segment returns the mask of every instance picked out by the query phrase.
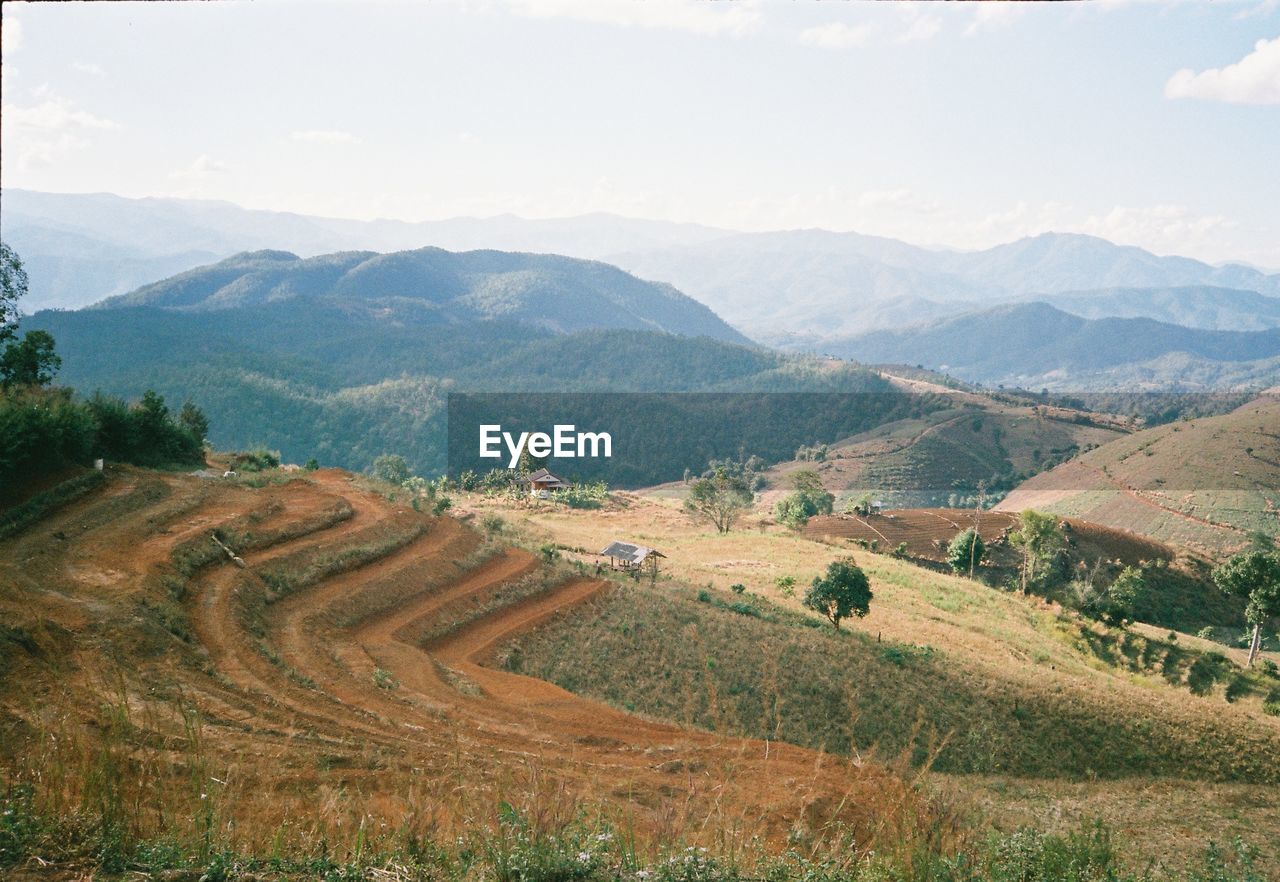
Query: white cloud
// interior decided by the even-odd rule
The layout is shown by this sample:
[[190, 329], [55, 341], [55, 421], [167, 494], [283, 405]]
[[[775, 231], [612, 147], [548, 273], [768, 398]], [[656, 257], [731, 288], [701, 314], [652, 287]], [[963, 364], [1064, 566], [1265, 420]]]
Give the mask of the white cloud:
[[909, 27], [898, 39], [900, 43], [928, 41], [938, 34], [942, 28], [942, 19], [932, 15], [919, 15], [914, 17]]
[[800, 43], [830, 50], [842, 50], [866, 45], [872, 29], [868, 24], [850, 25], [840, 22], [833, 22], [806, 29], [800, 33], [798, 39]]
[[88, 134], [93, 131], [113, 130], [120, 127], [117, 123], [76, 107], [71, 101], [56, 94], [45, 85], [36, 90], [37, 103], [26, 105], [6, 104], [0, 111], [5, 123], [3, 131], [5, 152], [17, 157], [18, 167], [24, 169], [51, 164], [67, 153], [90, 146]]
[[320, 143], [341, 144], [353, 144], [360, 143], [360, 139], [350, 132], [338, 130], [304, 130], [291, 132], [289, 136], [291, 140]]
[[0, 26], [0, 52], [7, 54], [19, 50], [22, 45], [22, 25], [21, 20], [10, 14], [3, 17], [3, 22]]
[[1092, 215], [1079, 225], [1077, 230], [1124, 244], [1134, 244], [1161, 253], [1198, 251], [1216, 233], [1230, 230], [1235, 225], [1222, 215], [1195, 215], [1186, 206], [1170, 204], [1141, 207], [1114, 206], [1108, 213]]
[[100, 66], [94, 63], [74, 62], [71, 67], [76, 71], [98, 78], [102, 78], [106, 76], [105, 70]]
[[1011, 2], [982, 2], [967, 4], [973, 13], [973, 19], [963, 32], [965, 37], [970, 37], [984, 30], [990, 30], [1009, 26], [1016, 19], [1022, 15], [1025, 10], [1022, 4]]
[[170, 173], [171, 178], [193, 181], [199, 181], [215, 175], [223, 174], [229, 171], [229, 165], [206, 154], [201, 154], [190, 165]]
[[622, 27], [636, 27], [682, 31], [711, 36], [721, 35], [740, 36], [757, 29], [760, 19], [760, 13], [755, 3], [742, 0], [735, 2], [702, 2], [698, 0], [508, 0], [509, 8], [518, 15], [535, 18], [563, 18]]
[[1239, 61], [1223, 68], [1209, 69], [1197, 73], [1190, 69], [1182, 69], [1173, 74], [1165, 85], [1165, 97], [1170, 98], [1191, 98], [1245, 104], [1269, 104], [1280, 103], [1280, 37], [1270, 40], [1259, 40], [1252, 52]]

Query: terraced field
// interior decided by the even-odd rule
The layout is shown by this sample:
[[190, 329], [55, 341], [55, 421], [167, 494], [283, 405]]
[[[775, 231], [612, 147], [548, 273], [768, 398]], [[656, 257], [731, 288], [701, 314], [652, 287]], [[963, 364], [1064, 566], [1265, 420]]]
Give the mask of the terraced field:
[[[488, 664], [496, 646], [612, 588], [564, 564], [548, 566], [523, 549], [502, 546], [452, 517], [431, 518], [331, 470], [254, 487], [119, 468], [104, 486], [0, 545], [0, 652], [7, 674], [0, 683], [0, 758], [13, 774], [46, 781], [109, 752], [131, 771], [129, 797], [158, 819], [215, 815], [248, 848], [268, 849], [278, 839], [305, 841], [368, 831], [461, 829], [510, 800], [547, 816], [597, 810], [625, 820], [640, 836], [698, 841], [742, 829], [774, 840], [839, 821], [872, 846], [879, 830], [901, 831], [932, 817], [922, 798], [895, 774], [783, 744], [725, 737], [644, 719]], [[67, 802], [88, 798], [83, 775], [56, 778]], [[162, 794], [192, 794], [191, 776], [200, 811], [164, 803]]]

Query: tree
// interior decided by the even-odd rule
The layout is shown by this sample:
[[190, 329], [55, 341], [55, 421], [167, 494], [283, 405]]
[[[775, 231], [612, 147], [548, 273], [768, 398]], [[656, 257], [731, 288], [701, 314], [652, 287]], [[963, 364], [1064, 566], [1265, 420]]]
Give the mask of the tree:
[[1133, 621], [1138, 604], [1146, 590], [1146, 583], [1144, 575], [1140, 569], [1131, 566], [1125, 568], [1116, 578], [1107, 590], [1104, 602], [1099, 611], [1104, 621], [1117, 627], [1123, 628]]
[[1280, 555], [1274, 552], [1254, 550], [1238, 553], [1212, 572], [1213, 580], [1220, 590], [1229, 595], [1247, 599], [1245, 619], [1253, 628], [1247, 664], [1251, 667], [1260, 648], [1262, 627], [1280, 614]]
[[795, 492], [779, 501], [775, 507], [775, 514], [778, 521], [796, 529], [802, 527], [809, 518], [821, 514], [832, 514], [835, 496], [825, 489], [818, 474], [811, 470], [802, 470], [791, 476]]
[[393, 484], [400, 485], [409, 479], [411, 474], [406, 462], [403, 457], [395, 454], [383, 454], [374, 459], [372, 469], [375, 477]]
[[17, 301], [27, 294], [28, 286], [28, 276], [19, 257], [7, 244], [0, 242], [0, 345], [15, 339], [18, 319]]
[[956, 535], [948, 546], [947, 561], [952, 570], [957, 573], [968, 572], [971, 578], [974, 566], [982, 561], [985, 554], [985, 545], [980, 535], [971, 528]]
[[1034, 583], [1038, 566], [1045, 561], [1066, 542], [1053, 515], [1041, 513], [1028, 509], [1019, 514], [1020, 528], [1009, 536], [1011, 544], [1021, 548], [1023, 556], [1021, 567], [1021, 588], [1023, 595], [1027, 593], [1028, 585]]
[[189, 400], [184, 403], [179, 414], [178, 421], [181, 426], [190, 432], [202, 443], [206, 440], [209, 428], [208, 420], [202, 410]]
[[804, 599], [805, 606], [824, 615], [839, 631], [841, 620], [850, 616], [864, 617], [868, 614], [870, 602], [873, 597], [866, 574], [850, 559], [831, 561], [824, 577], [815, 577]]
[[14, 386], [44, 386], [50, 383], [54, 374], [61, 366], [61, 359], [55, 352], [54, 337], [44, 330], [33, 330], [26, 333], [21, 342], [8, 342], [0, 356], [0, 386], [7, 388]]
[[685, 505], [685, 510], [695, 517], [709, 520], [720, 533], [727, 533], [742, 513], [751, 507], [754, 496], [745, 480], [720, 467], [709, 477], [699, 479], [692, 484]]

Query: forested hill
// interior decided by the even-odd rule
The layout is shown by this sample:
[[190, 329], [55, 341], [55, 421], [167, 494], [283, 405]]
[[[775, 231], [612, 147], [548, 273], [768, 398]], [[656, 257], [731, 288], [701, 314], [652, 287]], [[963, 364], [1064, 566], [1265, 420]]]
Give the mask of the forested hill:
[[258, 307], [268, 303], [286, 303], [299, 310], [326, 304], [392, 321], [452, 323], [499, 319], [515, 321], [562, 333], [591, 329], [651, 330], [739, 343], [750, 342], [706, 307], [666, 284], [646, 282], [607, 264], [559, 256], [489, 251], [450, 252], [435, 247], [385, 254], [363, 251], [333, 253], [305, 259], [284, 251], [249, 252], [188, 271], [102, 302], [98, 308], [149, 306], [172, 310], [208, 311]]
[[[176, 405], [190, 398], [208, 413], [211, 443], [222, 449], [261, 445], [280, 450], [286, 460], [301, 462], [314, 455], [324, 464], [364, 469], [381, 453], [400, 453], [423, 474], [444, 468], [444, 405], [448, 391], [807, 391], [886, 392], [892, 389], [881, 377], [854, 365], [789, 355], [715, 339], [636, 330], [596, 329], [565, 334], [510, 320], [440, 321], [437, 312], [408, 310], [391, 316], [371, 309], [353, 309], [338, 298], [322, 298], [306, 304], [287, 298], [216, 310], [129, 307], [41, 312], [24, 319], [24, 328], [51, 331], [64, 361], [57, 381], [88, 393], [96, 389], [133, 399], [152, 387]], [[673, 439], [670, 461], [700, 467], [706, 460], [685, 462]], [[792, 448], [821, 439], [786, 436]], [[736, 456], [737, 448], [718, 452]]]

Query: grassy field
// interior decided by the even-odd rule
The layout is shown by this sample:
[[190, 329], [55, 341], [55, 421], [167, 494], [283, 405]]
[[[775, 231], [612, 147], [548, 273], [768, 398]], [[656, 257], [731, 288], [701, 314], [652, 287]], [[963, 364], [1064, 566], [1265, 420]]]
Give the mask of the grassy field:
[[[1280, 680], [1241, 671], [1242, 653], [1189, 635], [1140, 625], [1123, 632], [1080, 620], [1053, 604], [1004, 592], [883, 555], [782, 531], [753, 516], [727, 536], [692, 522], [673, 501], [624, 494], [602, 511], [577, 512], [546, 506], [513, 509], [474, 496], [463, 507], [502, 515], [535, 537], [548, 537], [584, 562], [613, 538], [639, 542], [664, 551], [664, 575], [655, 583], [629, 581], [586, 611], [522, 638], [503, 650], [499, 662], [629, 710], [716, 730], [786, 740], [863, 757], [933, 757], [937, 784], [966, 794], [996, 821], [1011, 824], [1023, 811], [1045, 824], [1065, 824], [1067, 818], [1153, 819], [1146, 854], [1189, 856], [1208, 834], [1222, 841], [1235, 834], [1262, 833], [1261, 840], [1280, 841], [1280, 817], [1271, 782], [1280, 777], [1280, 721], [1261, 708]], [[834, 634], [777, 586], [779, 577], [793, 576], [801, 590], [832, 558], [851, 555], [868, 572], [875, 595], [870, 616], [851, 625], [852, 633]], [[1189, 787], [1202, 797], [1148, 805], [1150, 793], [1184, 793]]]

